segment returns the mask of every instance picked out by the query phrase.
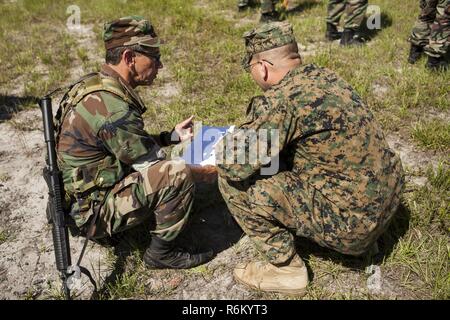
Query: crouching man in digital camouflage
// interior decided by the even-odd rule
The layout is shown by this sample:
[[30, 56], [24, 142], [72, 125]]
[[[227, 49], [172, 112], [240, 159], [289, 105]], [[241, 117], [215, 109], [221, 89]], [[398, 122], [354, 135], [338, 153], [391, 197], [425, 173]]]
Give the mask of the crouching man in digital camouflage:
[[[294, 244], [294, 236], [306, 237], [324, 247], [349, 255], [362, 255], [374, 246], [377, 239], [386, 229], [398, 207], [404, 182], [400, 158], [388, 147], [382, 131], [370, 111], [350, 85], [330, 70], [311, 64], [303, 65], [290, 23], [273, 22], [259, 27], [245, 34], [246, 54], [244, 65], [254, 80], [264, 91], [264, 96], [253, 97], [248, 108], [245, 122], [231, 135], [226, 136], [216, 149], [219, 177], [219, 188], [232, 215], [265, 258], [265, 262], [248, 262], [236, 267], [234, 274], [236, 280], [258, 290], [300, 295], [304, 294], [308, 283], [308, 274], [304, 263], [297, 253]], [[261, 161], [262, 157], [255, 157], [253, 153], [271, 149], [268, 161]], [[280, 165], [276, 172], [267, 172], [273, 169], [275, 158]], [[256, 140], [251, 137], [255, 132], [259, 135]], [[242, 163], [235, 159], [246, 159]]]

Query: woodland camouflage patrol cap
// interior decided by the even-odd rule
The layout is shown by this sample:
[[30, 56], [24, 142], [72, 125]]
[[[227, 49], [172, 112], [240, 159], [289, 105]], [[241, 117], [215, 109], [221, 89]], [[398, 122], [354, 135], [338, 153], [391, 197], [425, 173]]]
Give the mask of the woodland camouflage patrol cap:
[[129, 46], [137, 44], [150, 49], [159, 47], [162, 43], [160, 39], [157, 36], [151, 23], [143, 17], [139, 16], [128, 16], [104, 24], [103, 39], [105, 43], [105, 49], [110, 49], [123, 46]]

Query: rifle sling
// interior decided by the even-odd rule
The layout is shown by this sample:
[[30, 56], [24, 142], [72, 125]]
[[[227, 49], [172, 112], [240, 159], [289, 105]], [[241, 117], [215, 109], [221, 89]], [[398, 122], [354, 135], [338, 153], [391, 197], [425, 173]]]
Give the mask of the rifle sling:
[[78, 266], [79, 267], [81, 272], [87, 276], [94, 287], [94, 292], [97, 292], [97, 287], [95, 282], [89, 270], [84, 267], [80, 266], [83, 257], [87, 246], [88, 242], [93, 234], [94, 232], [95, 225], [99, 214], [100, 209], [103, 203], [104, 198], [97, 206], [93, 204], [97, 201], [92, 199], [91, 203], [92, 209], [94, 212], [94, 214], [90, 223], [83, 246], [82, 250], [78, 259], [76, 266]]

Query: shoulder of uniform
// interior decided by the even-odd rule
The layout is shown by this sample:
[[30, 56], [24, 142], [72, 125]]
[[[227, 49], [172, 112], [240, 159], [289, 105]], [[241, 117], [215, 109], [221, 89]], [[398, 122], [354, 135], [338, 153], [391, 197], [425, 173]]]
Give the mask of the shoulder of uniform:
[[89, 96], [97, 92], [104, 92], [110, 95], [114, 95], [126, 102], [128, 99], [127, 95], [119, 82], [113, 78], [105, 77], [99, 73], [96, 73], [82, 81], [73, 88], [69, 94], [73, 96], [74, 98], [73, 104], [78, 104], [82, 100]]
[[271, 96], [268, 96], [262, 95], [260, 96], [256, 96], [251, 99], [251, 104], [250, 102], [251, 107], [255, 110], [265, 110], [269, 108], [270, 104], [271, 104], [269, 100], [270, 100]]
[[131, 109], [129, 104], [110, 92], [102, 91], [97, 91], [87, 95], [75, 106], [76, 114], [82, 117], [92, 128], [97, 133], [103, 128], [107, 127], [111, 128], [128, 123], [139, 123], [142, 121], [139, 114], [132, 108]]
[[78, 103], [83, 106], [85, 110], [93, 115], [98, 115], [107, 118], [116, 113], [121, 112], [126, 113], [129, 109], [129, 104], [120, 97], [111, 92], [99, 90], [88, 94], [83, 97], [83, 99]]

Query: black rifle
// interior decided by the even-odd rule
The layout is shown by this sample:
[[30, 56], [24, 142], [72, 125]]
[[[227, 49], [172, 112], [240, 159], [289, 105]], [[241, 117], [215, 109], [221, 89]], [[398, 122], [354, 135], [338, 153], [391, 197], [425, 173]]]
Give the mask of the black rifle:
[[39, 104], [42, 112], [44, 129], [44, 134], [47, 151], [46, 166], [43, 170], [43, 175], [49, 190], [49, 195], [46, 212], [48, 221], [52, 226], [52, 231], [56, 263], [57, 269], [60, 273], [63, 284], [63, 291], [66, 299], [70, 299], [70, 290], [76, 286], [76, 283], [80, 281], [81, 273], [85, 274], [89, 279], [94, 288], [94, 292], [97, 292], [97, 286], [89, 270], [80, 265], [83, 256], [98, 214], [98, 209], [92, 221], [81, 252], [76, 264], [72, 266], [71, 261], [69, 238], [68, 228], [74, 226], [69, 215], [65, 210], [65, 198], [64, 185], [62, 179], [62, 175], [57, 164], [54, 123], [53, 124], [52, 103], [50, 94], [40, 100]]
[[49, 191], [49, 195], [47, 207], [47, 216], [48, 222], [52, 224], [52, 231], [56, 263], [57, 269], [60, 273], [61, 278], [63, 282], [63, 289], [66, 299], [70, 299], [70, 290], [68, 284], [68, 279], [75, 272], [69, 267], [71, 264], [71, 260], [68, 228], [66, 222], [63, 204], [64, 198], [64, 193], [61, 173], [58, 167], [57, 162], [55, 140], [54, 127], [52, 109], [52, 102], [50, 97], [44, 97], [39, 102], [43, 117], [44, 133], [47, 151], [46, 166], [43, 171], [43, 175], [46, 181]]

